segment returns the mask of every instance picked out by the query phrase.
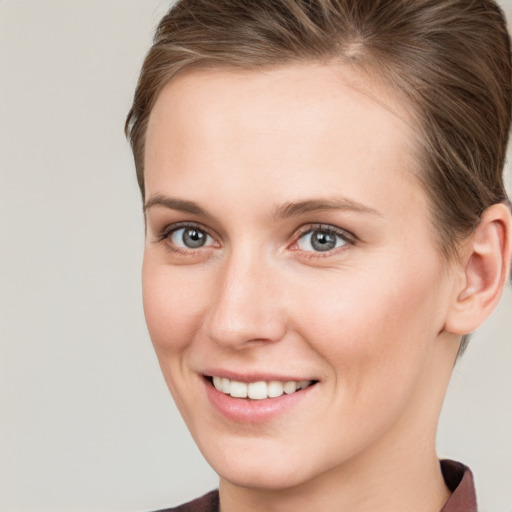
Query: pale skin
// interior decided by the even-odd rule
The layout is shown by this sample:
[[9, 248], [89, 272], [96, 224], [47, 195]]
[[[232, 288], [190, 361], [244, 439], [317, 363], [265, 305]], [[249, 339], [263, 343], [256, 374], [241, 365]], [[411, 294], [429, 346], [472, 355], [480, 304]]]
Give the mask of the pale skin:
[[[143, 268], [144, 306], [148, 327], [166, 382], [199, 448], [220, 477], [220, 495], [222, 512], [267, 511], [438, 512], [450, 496], [441, 474], [435, 448], [437, 421], [462, 334], [475, 330], [492, 311], [501, 295], [511, 256], [510, 215], [505, 205], [494, 205], [485, 212], [475, 233], [459, 248], [460, 258], [447, 262], [438, 245], [428, 208], [428, 196], [413, 173], [420, 171], [413, 117], [383, 85], [343, 65], [310, 63], [257, 71], [189, 70], [174, 78], [162, 91], [151, 113], [146, 140], [145, 169], [147, 235]], [[217, 411], [205, 391], [216, 371], [242, 376], [280, 375], [314, 382], [300, 400], [265, 421], [238, 421]], [[184, 233], [199, 233], [205, 243], [191, 248]], [[329, 238], [334, 247], [320, 250], [311, 235]]]

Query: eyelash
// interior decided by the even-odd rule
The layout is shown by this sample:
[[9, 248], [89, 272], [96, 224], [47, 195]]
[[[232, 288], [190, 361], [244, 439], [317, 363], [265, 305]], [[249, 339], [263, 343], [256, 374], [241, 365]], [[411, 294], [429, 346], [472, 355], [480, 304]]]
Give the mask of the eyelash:
[[301, 250], [293, 248], [293, 247], [297, 246], [300, 240], [307, 235], [315, 232], [319, 232], [339, 238], [343, 241], [343, 245], [326, 251], [302, 251], [305, 257], [312, 258], [327, 258], [338, 254], [347, 249], [347, 246], [352, 246], [356, 244], [357, 239], [355, 235], [345, 230], [330, 225], [322, 224], [311, 224], [300, 229], [295, 236], [292, 246], [292, 250], [297, 251]]
[[[204, 233], [211, 238], [216, 239], [205, 227], [197, 223], [184, 223], [172, 224], [164, 227], [159, 234], [156, 241], [158, 243], [163, 243], [170, 240], [171, 235], [175, 232], [181, 229], [195, 229]], [[166, 243], [166, 248], [173, 253], [188, 256], [194, 253], [196, 254], [210, 247], [201, 247], [194, 249], [191, 248], [185, 249], [175, 246], [170, 243]]]
[[[326, 258], [345, 250], [347, 246], [352, 246], [356, 244], [357, 240], [356, 236], [350, 232], [330, 225], [322, 224], [310, 224], [299, 229], [294, 237], [294, 241], [289, 247], [294, 251], [300, 251], [308, 258]], [[337, 247], [324, 251], [302, 251], [295, 247], [303, 237], [318, 231], [342, 239], [343, 243], [342, 247]], [[158, 243], [163, 243], [169, 240], [172, 234], [181, 229], [195, 229], [201, 231], [214, 240], [216, 239], [209, 231], [209, 230], [200, 224], [196, 223], [186, 223], [172, 224], [164, 227], [159, 234], [156, 241]], [[185, 249], [175, 246], [170, 243], [166, 244], [167, 249], [174, 253], [186, 256], [206, 250], [212, 246]]]

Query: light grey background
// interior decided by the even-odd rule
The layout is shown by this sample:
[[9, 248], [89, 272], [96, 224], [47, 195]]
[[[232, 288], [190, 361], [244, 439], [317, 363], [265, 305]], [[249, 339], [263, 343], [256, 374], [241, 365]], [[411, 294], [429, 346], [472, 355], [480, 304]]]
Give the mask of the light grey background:
[[[169, 4], [162, 0], [0, 0], [0, 508], [1, 512], [146, 511], [185, 501], [216, 486], [216, 477], [198, 453], [168, 395], [145, 329], [140, 296], [140, 271], [143, 243], [141, 206], [130, 153], [122, 129], [144, 53], [148, 49], [154, 28]], [[512, 291], [508, 288], [499, 309], [474, 338], [465, 359], [456, 367], [441, 421], [439, 436], [439, 455], [467, 462], [475, 473], [482, 512], [512, 512]], [[511, 2], [503, 3], [512, 15]]]

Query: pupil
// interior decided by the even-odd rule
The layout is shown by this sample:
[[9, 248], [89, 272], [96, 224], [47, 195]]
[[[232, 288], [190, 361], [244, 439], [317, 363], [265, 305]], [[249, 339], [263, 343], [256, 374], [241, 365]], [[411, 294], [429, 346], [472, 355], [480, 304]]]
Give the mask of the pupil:
[[206, 238], [204, 233], [196, 229], [188, 229], [183, 232], [183, 242], [187, 247], [191, 248], [195, 248], [203, 246]]
[[336, 243], [336, 238], [331, 234], [323, 232], [314, 232], [311, 243], [314, 249], [321, 251], [326, 251], [330, 250], [335, 247]]

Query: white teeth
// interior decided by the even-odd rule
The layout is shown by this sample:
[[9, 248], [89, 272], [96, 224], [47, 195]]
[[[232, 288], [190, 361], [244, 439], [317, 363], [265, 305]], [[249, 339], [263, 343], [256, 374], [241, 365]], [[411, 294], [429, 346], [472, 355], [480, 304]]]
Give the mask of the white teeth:
[[226, 394], [230, 394], [230, 390], [231, 382], [230, 380], [226, 378], [222, 378], [222, 392]]
[[311, 381], [307, 380], [302, 380], [300, 383], [300, 389], [304, 389], [311, 385]]
[[246, 398], [248, 393], [248, 385], [245, 383], [240, 382], [236, 381], [231, 381], [230, 390], [229, 394], [233, 397], [238, 398]]
[[241, 382], [215, 376], [212, 379], [215, 388], [222, 393], [227, 394], [235, 398], [249, 398], [255, 400], [280, 397], [284, 394], [291, 394], [299, 390], [304, 389], [311, 385], [313, 381], [307, 380], [281, 382], [283, 381], [260, 381], [248, 383]]
[[272, 398], [281, 396], [284, 392], [284, 387], [282, 382], [276, 381], [270, 381], [268, 385], [268, 396]]
[[215, 377], [213, 377], [213, 382], [214, 386], [218, 391], [222, 391], [222, 378], [221, 378], [217, 376]]
[[267, 383], [263, 381], [249, 383], [248, 388], [248, 397], [252, 399], [256, 399], [258, 400], [267, 398], [268, 394], [267, 393], [267, 387], [268, 389]]
[[295, 392], [297, 389], [297, 382], [293, 381], [289, 381], [285, 383], [284, 387], [284, 391], [286, 394], [290, 394]]

